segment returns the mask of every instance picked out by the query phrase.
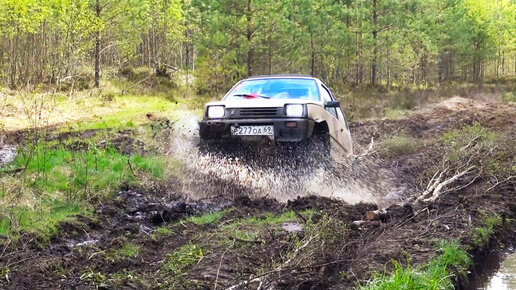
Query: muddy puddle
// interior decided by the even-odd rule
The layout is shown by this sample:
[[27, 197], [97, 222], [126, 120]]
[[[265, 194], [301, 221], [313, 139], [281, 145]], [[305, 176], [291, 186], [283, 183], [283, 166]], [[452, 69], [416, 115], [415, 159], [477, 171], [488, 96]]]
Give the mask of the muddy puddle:
[[[185, 166], [185, 176], [183, 192], [193, 199], [208, 199], [213, 197], [222, 196], [229, 198], [243, 194], [258, 198], [263, 197], [272, 198], [282, 202], [306, 196], [315, 195], [343, 200], [351, 205], [361, 202], [374, 203], [386, 207], [394, 203], [400, 202], [407, 196], [408, 186], [402, 183], [399, 178], [378, 160], [367, 156], [336, 159], [331, 166], [296, 165], [290, 158], [283, 158], [273, 154], [264, 147], [255, 151], [260, 153], [248, 157], [247, 153], [235, 154], [216, 154], [199, 149], [198, 122], [196, 116], [187, 116], [175, 123], [169, 154], [179, 158]], [[239, 151], [240, 147], [234, 150]]]
[[514, 247], [510, 247], [507, 252], [496, 250], [490, 251], [483, 262], [476, 266], [470, 282], [463, 289], [488, 290], [507, 290], [516, 289], [516, 255]]

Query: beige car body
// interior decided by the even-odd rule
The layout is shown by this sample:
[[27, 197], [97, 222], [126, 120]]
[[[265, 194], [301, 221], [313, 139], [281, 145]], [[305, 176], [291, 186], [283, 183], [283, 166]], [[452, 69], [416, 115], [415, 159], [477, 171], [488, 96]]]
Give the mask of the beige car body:
[[353, 154], [353, 144], [347, 123], [341, 109], [337, 107], [337, 118], [332, 115], [329, 111], [324, 108], [324, 103], [332, 99], [317, 102], [315, 101], [292, 99], [272, 99], [232, 100], [223, 100], [221, 101], [206, 103], [206, 107], [211, 106], [224, 106], [228, 109], [235, 108], [258, 108], [283, 107], [287, 104], [306, 104], [308, 113], [307, 117], [317, 123], [326, 122], [330, 134], [333, 154], [341, 154], [348, 156]]
[[[319, 101], [315, 101], [300, 99], [268, 99], [260, 98], [245, 100], [236, 100], [227, 98], [228, 94], [220, 101], [207, 103], [206, 108], [210, 106], [223, 106], [227, 109], [238, 108], [260, 108], [283, 107], [287, 104], [305, 104], [307, 107], [307, 118], [312, 120], [316, 123], [324, 122], [327, 124], [331, 142], [332, 153], [337, 151], [346, 156], [352, 155], [353, 151], [352, 140], [348, 125], [343, 112], [340, 108], [325, 108], [325, 102], [336, 101], [329, 90], [324, 85], [321, 81], [316, 78], [304, 76], [288, 76], [288, 78], [307, 78], [316, 80], [319, 90]], [[335, 109], [335, 116], [329, 112], [333, 109]], [[266, 76], [263, 78], [273, 78], [276, 76]], [[287, 76], [277, 76], [277, 78], [284, 78]], [[321, 94], [324, 89], [327, 93]], [[341, 150], [333, 150], [337, 148]]]

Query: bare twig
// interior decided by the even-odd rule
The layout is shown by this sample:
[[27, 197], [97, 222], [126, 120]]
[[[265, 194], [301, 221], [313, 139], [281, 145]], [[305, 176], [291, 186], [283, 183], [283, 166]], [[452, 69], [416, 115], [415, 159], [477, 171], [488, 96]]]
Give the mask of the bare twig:
[[219, 265], [217, 269], [217, 272], [215, 281], [214, 286], [214, 290], [216, 290], [218, 285], [218, 280], [220, 272], [221, 267], [222, 265], [223, 259], [225, 255], [235, 244], [235, 239], [233, 239], [233, 243], [225, 250], [221, 256], [219, 263]]
[[301, 219], [302, 219], [304, 223], [308, 222], [306, 221], [308, 220], [299, 213], [299, 212], [294, 209], [291, 210], [297, 215], [295, 216], [297, 216]]
[[127, 162], [128, 164], [131, 172], [134, 177], [135, 173], [134, 172], [130, 161], [128, 157]]
[[515, 179], [516, 177], [516, 176], [509, 176], [509, 177], [503, 180], [504, 181], [499, 181], [497, 182], [492, 186], [487, 189], [486, 192], [489, 192], [501, 185], [511, 180], [511, 179]]

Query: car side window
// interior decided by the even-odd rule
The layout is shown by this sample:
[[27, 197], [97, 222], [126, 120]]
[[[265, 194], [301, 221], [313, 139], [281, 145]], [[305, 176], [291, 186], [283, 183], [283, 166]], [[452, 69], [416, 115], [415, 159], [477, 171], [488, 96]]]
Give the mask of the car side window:
[[[334, 100], [333, 99], [328, 89], [324, 86], [322, 86], [321, 95], [321, 99], [325, 102], [332, 100]], [[338, 116], [337, 111], [335, 107], [326, 107], [325, 109], [332, 115], [336, 118], [338, 119]]]

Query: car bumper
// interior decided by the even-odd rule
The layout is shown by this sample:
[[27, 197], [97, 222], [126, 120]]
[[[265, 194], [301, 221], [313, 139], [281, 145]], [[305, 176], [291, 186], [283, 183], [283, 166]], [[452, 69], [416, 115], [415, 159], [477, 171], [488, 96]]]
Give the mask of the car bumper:
[[[216, 120], [204, 120], [200, 122], [200, 134], [203, 139], [221, 140], [225, 139], [230, 140], [254, 140], [273, 139], [279, 142], [298, 142], [311, 137], [314, 126], [314, 121], [306, 118], [276, 118], [272, 119], [238, 119]], [[231, 135], [231, 126], [239, 127], [245, 125], [274, 125], [274, 136], [237, 136]], [[296, 122], [296, 127], [287, 127], [287, 122]]]

